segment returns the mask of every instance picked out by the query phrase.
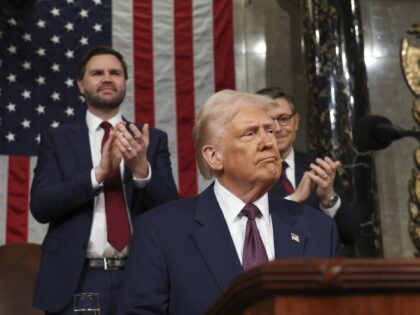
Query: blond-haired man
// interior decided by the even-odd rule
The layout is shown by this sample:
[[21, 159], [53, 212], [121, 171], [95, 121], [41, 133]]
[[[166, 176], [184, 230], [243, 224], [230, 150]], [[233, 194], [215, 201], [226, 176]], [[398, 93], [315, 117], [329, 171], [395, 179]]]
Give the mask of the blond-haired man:
[[194, 129], [195, 148], [200, 171], [207, 178], [214, 177], [216, 181], [203, 192], [192, 198], [168, 203], [137, 219], [118, 315], [143, 314], [201, 315], [237, 275], [270, 260], [293, 257], [331, 257], [337, 255], [339, 248], [338, 234], [333, 219], [311, 208], [267, 193], [280, 176], [280, 158], [274, 135], [273, 122], [269, 114], [270, 99], [262, 96], [225, 90], [210, 96], [198, 115]]

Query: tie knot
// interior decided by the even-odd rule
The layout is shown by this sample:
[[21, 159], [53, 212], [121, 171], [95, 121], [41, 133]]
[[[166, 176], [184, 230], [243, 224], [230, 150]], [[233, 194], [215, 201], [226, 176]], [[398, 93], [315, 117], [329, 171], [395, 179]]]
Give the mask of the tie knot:
[[103, 121], [100, 125], [100, 127], [104, 129], [107, 133], [107, 131], [109, 132], [111, 130], [112, 126], [112, 124], [107, 121]]
[[241, 212], [244, 215], [250, 220], [255, 220], [256, 217], [259, 217], [258, 218], [262, 216], [262, 214], [259, 209], [258, 207], [253, 204], [249, 204], [245, 205]]

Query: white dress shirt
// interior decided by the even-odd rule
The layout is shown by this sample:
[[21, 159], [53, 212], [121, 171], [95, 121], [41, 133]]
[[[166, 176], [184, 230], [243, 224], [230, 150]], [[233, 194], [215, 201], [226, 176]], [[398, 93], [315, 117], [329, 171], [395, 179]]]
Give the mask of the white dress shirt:
[[[215, 179], [214, 192], [225, 219], [241, 264], [243, 259], [243, 249], [247, 222], [248, 220], [246, 216], [239, 216], [243, 208], [246, 204], [225, 188]], [[268, 203], [268, 195], [266, 194], [259, 199], [252, 203], [259, 208], [262, 214], [261, 218], [256, 218], [256, 223], [269, 260], [273, 260], [275, 257], [274, 241], [272, 221]]]
[[[90, 258], [115, 257], [126, 257], [128, 254], [128, 246], [124, 248], [122, 252], [120, 252], [107, 242], [107, 229], [104, 194], [102, 190], [94, 199], [93, 216], [91, 230], [87, 250], [87, 257]], [[87, 110], [86, 115], [86, 120], [89, 132], [89, 140], [93, 167], [91, 171], [91, 180], [93, 189], [99, 189], [103, 187], [103, 183], [98, 183], [95, 174], [94, 168], [100, 164], [102, 141], [104, 134], [104, 129], [99, 125], [104, 121]], [[139, 179], [133, 178], [134, 182], [137, 187], [143, 187], [150, 181], [151, 175], [151, 169], [149, 164], [149, 176], [145, 179]], [[112, 124], [110, 125], [114, 126], [123, 119], [120, 112], [118, 114], [107, 121]], [[124, 178], [124, 162], [121, 160], [120, 169], [122, 178]], [[131, 228], [130, 216], [127, 208], [128, 216]]]
[[[295, 153], [293, 147], [289, 154], [283, 161], [287, 162], [288, 166], [286, 170], [286, 175], [288, 179], [292, 185], [295, 190], [296, 188], [295, 166]], [[321, 203], [319, 205], [320, 209], [326, 214], [331, 217], [334, 217], [341, 205], [341, 200], [339, 196], [338, 200], [334, 206], [330, 208], [324, 208]], [[291, 200], [290, 195], [289, 195], [285, 197], [285, 199]]]

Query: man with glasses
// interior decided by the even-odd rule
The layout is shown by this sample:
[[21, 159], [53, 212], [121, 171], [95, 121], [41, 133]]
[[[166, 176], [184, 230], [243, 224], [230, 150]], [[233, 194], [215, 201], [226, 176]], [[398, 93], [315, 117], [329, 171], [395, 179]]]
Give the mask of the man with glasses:
[[280, 88], [265, 88], [257, 91], [257, 94], [264, 95], [274, 99], [276, 106], [271, 109], [271, 115], [275, 123], [275, 134], [282, 161], [282, 172], [281, 177], [271, 189], [272, 192], [279, 194], [288, 199], [298, 202], [307, 204], [322, 211], [335, 219], [338, 229], [341, 241], [344, 245], [353, 245], [358, 230], [356, 213], [351, 209], [346, 200], [341, 188], [335, 180], [337, 168], [341, 165], [339, 161], [333, 161], [330, 157], [318, 158], [314, 158], [307, 154], [294, 150], [293, 146], [295, 142], [297, 131], [299, 127], [300, 117], [296, 111], [293, 98]]

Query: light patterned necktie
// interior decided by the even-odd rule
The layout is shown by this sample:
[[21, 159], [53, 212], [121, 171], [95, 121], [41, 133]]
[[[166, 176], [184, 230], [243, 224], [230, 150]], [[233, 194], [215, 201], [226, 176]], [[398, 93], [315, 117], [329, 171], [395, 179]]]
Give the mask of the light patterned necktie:
[[[128, 217], [121, 177], [119, 167], [115, 168], [117, 169], [112, 170], [111, 175], [107, 176], [104, 182], [104, 190], [108, 240], [111, 245], [119, 251], [123, 250], [125, 246], [130, 242], [131, 235]], [[108, 139], [112, 125], [108, 122], [104, 121], [100, 125], [105, 131], [102, 141], [102, 148]]]
[[245, 271], [255, 267], [256, 266], [268, 261], [268, 257], [258, 229], [256, 224], [255, 217], [261, 217], [262, 215], [259, 209], [255, 205], [251, 204], [247, 204], [243, 209], [241, 213], [248, 218], [243, 249], [243, 267]]

